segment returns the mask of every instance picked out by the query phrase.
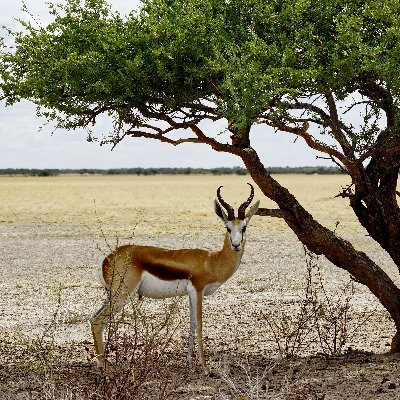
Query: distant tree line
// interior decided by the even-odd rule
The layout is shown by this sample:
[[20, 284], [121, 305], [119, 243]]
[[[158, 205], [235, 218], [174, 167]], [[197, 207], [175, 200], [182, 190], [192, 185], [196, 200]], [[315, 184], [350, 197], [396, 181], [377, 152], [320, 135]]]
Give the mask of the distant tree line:
[[[27, 168], [17, 169], [12, 168], [4, 169], [0, 169], [0, 175], [10, 175], [39, 176], [44, 177], [71, 174], [92, 175], [96, 174], [103, 175], [141, 175], [145, 176], [154, 175], [247, 175], [247, 169], [240, 167], [223, 167], [206, 169], [204, 168], [143, 168], [140, 167], [136, 168], [100, 169], [25, 169]], [[337, 167], [272, 167], [267, 170], [272, 174], [339, 174], [343, 172]]]

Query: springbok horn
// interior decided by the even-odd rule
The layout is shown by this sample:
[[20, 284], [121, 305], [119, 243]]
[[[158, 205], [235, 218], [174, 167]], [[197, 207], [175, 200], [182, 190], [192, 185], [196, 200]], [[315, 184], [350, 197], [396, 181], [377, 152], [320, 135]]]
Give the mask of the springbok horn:
[[238, 219], [240, 220], [244, 220], [245, 218], [245, 212], [247, 207], [248, 207], [252, 200], [254, 196], [254, 188], [250, 183], [246, 183], [251, 187], [251, 191], [250, 195], [246, 201], [239, 207], [238, 212]]
[[220, 203], [226, 210], [228, 215], [228, 220], [232, 221], [233, 220], [235, 219], [234, 210], [232, 206], [231, 206], [222, 199], [220, 192], [220, 189], [224, 186], [220, 186], [217, 190], [217, 196]]

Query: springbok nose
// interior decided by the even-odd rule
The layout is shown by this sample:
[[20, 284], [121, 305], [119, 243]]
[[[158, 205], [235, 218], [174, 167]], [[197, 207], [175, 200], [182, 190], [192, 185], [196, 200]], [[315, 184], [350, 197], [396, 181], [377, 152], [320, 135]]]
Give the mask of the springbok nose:
[[236, 245], [233, 245], [233, 247], [235, 251], [239, 251], [240, 249], [240, 244]]

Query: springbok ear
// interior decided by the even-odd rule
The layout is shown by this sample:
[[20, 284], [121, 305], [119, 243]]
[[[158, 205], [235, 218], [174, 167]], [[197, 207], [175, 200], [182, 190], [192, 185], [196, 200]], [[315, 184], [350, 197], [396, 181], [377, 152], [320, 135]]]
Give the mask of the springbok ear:
[[248, 224], [253, 215], [257, 212], [258, 208], [259, 208], [260, 200], [259, 200], [255, 203], [254, 203], [246, 214], [245, 216], [246, 224]]
[[226, 214], [217, 200], [214, 200], [214, 205], [215, 213], [216, 213], [218, 217], [222, 219], [224, 223], [226, 223], [228, 222], [228, 218]]

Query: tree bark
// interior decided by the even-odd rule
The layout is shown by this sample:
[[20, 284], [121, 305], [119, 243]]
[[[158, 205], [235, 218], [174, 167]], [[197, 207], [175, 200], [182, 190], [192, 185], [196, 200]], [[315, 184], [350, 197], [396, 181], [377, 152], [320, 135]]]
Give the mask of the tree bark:
[[360, 222], [366, 229], [372, 238], [378, 242], [389, 254], [397, 266], [400, 272], [400, 210], [397, 200], [396, 189], [399, 171], [399, 157], [383, 157], [379, 159], [375, 157], [370, 162], [365, 171], [365, 176], [363, 181], [355, 181], [355, 195], [350, 197], [350, 204]]
[[376, 81], [376, 77], [365, 75], [360, 77], [359, 84], [359, 93], [370, 99], [373, 104], [384, 112], [386, 117], [386, 128], [381, 130], [376, 139], [374, 145], [369, 147], [372, 154], [371, 158], [365, 169], [361, 167], [362, 173], [357, 177], [351, 174], [355, 185], [355, 195], [350, 197], [350, 204], [362, 225], [366, 228], [371, 237], [375, 240], [388, 252], [400, 271], [400, 210], [396, 196], [396, 189], [400, 166], [400, 155], [398, 150], [400, 146], [400, 132], [399, 128], [400, 116], [400, 111], [391, 90]]
[[367, 286], [371, 292], [375, 295], [391, 316], [396, 326], [396, 333], [392, 340], [391, 347], [391, 352], [400, 352], [400, 290], [386, 273], [364, 253], [355, 249], [349, 242], [339, 237], [333, 232], [320, 224], [307, 212], [290, 192], [270, 176], [254, 150], [250, 147], [243, 151], [241, 156], [244, 163], [254, 181], [260, 188], [263, 194], [278, 204], [280, 210], [280, 214], [302, 243], [311, 251], [317, 254], [322, 254], [334, 264], [350, 273], [358, 282]]

